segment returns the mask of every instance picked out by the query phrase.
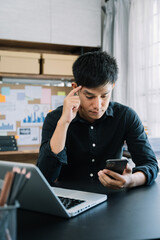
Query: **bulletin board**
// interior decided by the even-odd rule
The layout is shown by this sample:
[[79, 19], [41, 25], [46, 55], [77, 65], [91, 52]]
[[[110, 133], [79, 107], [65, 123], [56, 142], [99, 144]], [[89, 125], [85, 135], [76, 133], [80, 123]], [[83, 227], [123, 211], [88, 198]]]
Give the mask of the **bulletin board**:
[[35, 85], [25, 85], [21, 84], [17, 85], [9, 84], [0, 84], [0, 135], [12, 135], [16, 136], [18, 146], [35, 146], [39, 147], [41, 140], [41, 136], [42, 126], [47, 113], [57, 108], [58, 106], [63, 105], [64, 98], [70, 91], [72, 87], [62, 87]]

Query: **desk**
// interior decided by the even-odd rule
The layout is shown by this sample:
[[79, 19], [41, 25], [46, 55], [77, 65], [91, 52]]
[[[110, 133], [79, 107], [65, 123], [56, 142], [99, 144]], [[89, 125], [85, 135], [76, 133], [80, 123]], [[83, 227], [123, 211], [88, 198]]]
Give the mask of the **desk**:
[[128, 190], [113, 191], [104, 189], [100, 184], [72, 183], [57, 183], [57, 186], [60, 186], [76, 188], [82, 190], [87, 190], [97, 192], [106, 192], [109, 200], [69, 220], [49, 215], [18, 209], [18, 240], [59, 240], [115, 240], [113, 239], [126, 240], [151, 239], [160, 239], [160, 177], [159, 175], [153, 186], [145, 187], [141, 187]]
[[28, 146], [30, 147], [18, 147], [18, 151], [3, 151], [5, 152], [1, 151], [0, 154], [0, 160], [4, 160], [8, 161], [19, 162], [29, 163], [36, 164], [38, 157], [39, 150], [38, 147], [32, 147]]

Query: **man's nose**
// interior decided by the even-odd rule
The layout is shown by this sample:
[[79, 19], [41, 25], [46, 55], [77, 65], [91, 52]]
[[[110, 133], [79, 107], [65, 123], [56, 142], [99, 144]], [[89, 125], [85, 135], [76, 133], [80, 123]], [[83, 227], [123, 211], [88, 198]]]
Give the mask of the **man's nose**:
[[98, 98], [98, 97], [94, 99], [94, 103], [93, 104], [94, 108], [99, 109], [101, 108], [101, 104], [102, 104], [101, 98]]

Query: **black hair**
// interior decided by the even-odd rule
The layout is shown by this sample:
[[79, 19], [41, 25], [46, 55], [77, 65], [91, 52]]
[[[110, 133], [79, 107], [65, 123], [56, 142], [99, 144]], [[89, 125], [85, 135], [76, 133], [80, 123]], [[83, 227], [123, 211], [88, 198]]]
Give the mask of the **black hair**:
[[94, 52], [89, 52], [85, 53], [77, 58], [77, 59], [74, 63], [72, 68], [74, 77], [77, 84], [79, 87], [79, 85], [84, 86], [90, 88], [94, 88], [110, 83], [112, 84], [115, 83], [118, 77], [118, 67], [115, 59], [109, 55], [105, 52], [100, 51], [96, 51]]

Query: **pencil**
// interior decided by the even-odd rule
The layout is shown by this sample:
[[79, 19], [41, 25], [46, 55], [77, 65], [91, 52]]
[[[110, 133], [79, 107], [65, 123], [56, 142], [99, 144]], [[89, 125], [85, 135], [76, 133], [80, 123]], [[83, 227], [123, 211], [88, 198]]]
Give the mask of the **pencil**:
[[17, 199], [23, 190], [26, 184], [30, 178], [31, 176], [31, 172], [28, 172], [25, 177], [22, 181], [22, 183], [18, 193], [17, 193], [16, 197]]
[[14, 195], [15, 190], [20, 176], [20, 172], [21, 172], [20, 168], [15, 167], [14, 169], [13, 167], [13, 170], [15, 174], [14, 175], [14, 179], [10, 193], [7, 203], [9, 204], [7, 205], [10, 205], [14, 203], [13, 201]]
[[2, 188], [2, 190], [0, 196], [0, 206], [3, 206], [7, 201], [10, 191], [14, 177], [14, 172], [7, 172], [5, 175], [4, 182]]
[[25, 177], [26, 170], [27, 169], [23, 168], [20, 173], [20, 174], [17, 175], [16, 185], [15, 183], [14, 186], [13, 190], [11, 194], [10, 202], [8, 203], [13, 204], [14, 204], [15, 201], [18, 193], [21, 187], [21, 183]]

